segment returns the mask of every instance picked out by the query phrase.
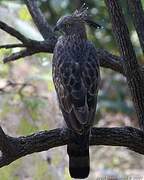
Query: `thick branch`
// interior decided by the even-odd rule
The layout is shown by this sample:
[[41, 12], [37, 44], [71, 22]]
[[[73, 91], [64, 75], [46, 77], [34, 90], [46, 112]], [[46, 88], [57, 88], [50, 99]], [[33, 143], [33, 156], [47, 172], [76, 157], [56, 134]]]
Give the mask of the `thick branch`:
[[51, 39], [56, 40], [56, 37], [55, 37], [53, 32], [51, 28], [47, 22], [46, 18], [43, 15], [41, 11], [38, 6], [37, 0], [25, 0], [25, 4], [26, 4], [29, 11], [39, 31], [45, 40], [46, 39]]
[[105, 0], [105, 1], [107, 5], [112, 22], [113, 31], [122, 55], [123, 57], [123, 66], [127, 80], [129, 88], [131, 93], [135, 108], [138, 118], [140, 127], [143, 129], [144, 129], [144, 110], [143, 112], [144, 106], [144, 81], [143, 74], [138, 64], [134, 50], [129, 36], [129, 32], [126, 24], [124, 18], [121, 7], [119, 6], [118, 1], [112, 0]]
[[138, 34], [139, 39], [140, 41], [141, 47], [143, 51], [144, 54], [144, 13], [142, 5], [141, 0], [127, 0], [128, 5], [130, 13], [131, 13], [132, 19], [135, 27]]
[[[37, 53], [42, 52], [46, 52], [53, 53], [53, 52], [57, 39], [56, 37], [51, 34], [53, 34], [51, 30], [43, 16], [40, 10], [37, 6], [37, 5], [36, 1], [30, 0], [26, 0], [26, 3], [33, 17], [33, 19], [37, 22], [35, 22], [39, 28], [43, 28], [40, 30], [42, 34], [46, 36], [47, 40], [43, 41], [37, 41], [26, 38], [26, 37], [12, 27], [11, 27], [5, 23], [0, 21], [0, 29], [1, 29], [13, 36], [22, 42], [22, 44], [14, 44], [4, 45], [0, 46], [0, 48], [10, 48], [22, 47], [27, 48], [19, 52], [11, 54], [9, 57], [5, 57], [3, 61], [4, 61], [4, 63], [17, 60], [18, 59], [23, 58], [27, 56], [30, 56]], [[123, 74], [124, 75], [123, 67], [122, 66], [121, 62], [121, 58], [118, 57], [111, 54], [106, 51], [101, 49], [97, 49], [97, 53], [96, 56], [98, 56], [100, 60], [100, 64], [101, 66], [106, 68], [110, 68], [114, 70]], [[44, 30], [43, 32], [41, 31]], [[49, 40], [48, 38], [49, 36]]]
[[123, 60], [125, 71], [126, 71], [126, 75], [129, 76], [137, 67], [138, 69], [138, 64], [134, 50], [131, 42], [128, 29], [126, 24], [125, 21], [122, 11], [121, 7], [119, 6], [118, 1], [112, 0], [105, 0], [106, 3], [108, 8], [109, 13], [111, 18], [113, 30], [116, 40], [122, 55], [124, 58], [124, 62]]
[[11, 27], [5, 23], [0, 21], [0, 29], [1, 29], [6, 32], [13, 36], [22, 42], [22, 44], [14, 44], [4, 45], [0, 46], [0, 48], [12, 48], [21, 47], [25, 47], [26, 49], [16, 53], [11, 54], [9, 57], [4, 58], [4, 63], [11, 61], [12, 61], [28, 56], [32, 55], [39, 52], [50, 52], [52, 53], [56, 42], [52, 41], [52, 43], [50, 40], [46, 41], [40, 41], [32, 40], [28, 38], [27, 38], [19, 32], [12, 27]]
[[[44, 38], [45, 39], [49, 39], [50, 37], [52, 38], [51, 43], [52, 46], [54, 47], [57, 40], [57, 39], [54, 35], [52, 31], [50, 26], [48, 24], [46, 20], [38, 6], [36, 0], [25, 0], [25, 2], [34, 21], [40, 32]], [[97, 51], [100, 61], [101, 66], [106, 68], [110, 68], [114, 70], [123, 74], [124, 74], [124, 72], [120, 60], [119, 62], [120, 58], [113, 55], [112, 55], [106, 51], [102, 50], [103, 49], [98, 49]], [[80, 2], [81, 6], [83, 4], [82, 1]], [[49, 51], [50, 50], [46, 51], [49, 52]]]
[[2, 128], [0, 126], [0, 150], [3, 150], [5, 138], [5, 134]]
[[[53, 53], [53, 49], [54, 47], [49, 42], [45, 41], [39, 42], [37, 41], [30, 49], [28, 48], [19, 52], [11, 54], [9, 57], [5, 57], [3, 60], [5, 64], [6, 63], [12, 61], [19, 60], [17, 59], [23, 58], [27, 56], [30, 56], [34, 54], [42, 52], [46, 52]], [[96, 49], [97, 54], [95, 55], [99, 57], [101, 67], [108, 68], [109, 68], [124, 75], [124, 72], [123, 67], [121, 61], [122, 58], [119, 57], [111, 54], [105, 50], [101, 49]], [[25, 45], [21, 44], [14, 44], [9, 45], [6, 45], [0, 46], [0, 48], [23, 47], [25, 47]], [[29, 46], [30, 48], [30, 45]]]
[[[6, 149], [4, 145], [2, 142], [0, 145], [0, 150], [2, 151], [2, 155], [0, 159], [0, 167], [2, 167], [9, 164], [17, 159], [18, 159], [29, 154], [31, 154], [35, 152], [39, 152], [47, 150], [51, 148], [52, 148], [65, 145], [70, 141], [71, 133], [68, 129], [55, 129], [53, 130], [47, 131], [43, 131], [24, 137], [19, 137], [17, 138], [8, 136], [4, 134], [4, 136], [7, 140], [7, 147]], [[90, 139], [90, 144], [93, 145], [99, 145], [122, 146], [127, 147], [132, 150], [141, 154], [144, 154], [144, 132], [140, 130], [130, 127], [123, 127], [121, 128], [93, 128], [92, 131]], [[2, 134], [3, 136], [3, 131], [1, 132], [0, 130], [0, 135]], [[9, 153], [8, 151], [7, 153], [7, 149], [9, 149]], [[0, 141], [1, 143], [1, 138]]]
[[96, 56], [98, 56], [100, 61], [100, 66], [105, 68], [109, 68], [124, 75], [125, 75], [124, 70], [122, 64], [123, 59], [121, 57], [114, 55], [113, 55], [107, 51], [103, 49], [96, 49], [97, 53]]
[[[53, 52], [55, 45], [56, 42], [54, 41], [47, 40], [43, 41], [39, 41], [33, 40], [27, 38], [23, 35], [17, 31], [13, 28], [9, 26], [5, 23], [1, 22], [1, 26], [0, 28], [20, 40], [23, 44], [12, 44], [4, 45], [0, 46], [0, 48], [11, 48], [22, 47], [27, 48], [19, 52], [11, 54], [9, 57], [5, 57], [3, 61], [6, 63], [12, 61], [14, 61], [18, 59], [23, 58], [27, 56], [30, 56], [34, 54], [42, 52], [46, 52], [53, 53]], [[122, 58], [115, 56], [111, 54], [105, 50], [101, 49], [97, 49], [96, 57], [97, 56], [98, 56], [100, 60], [100, 64], [101, 66], [106, 68], [110, 68], [115, 71], [122, 73], [124, 76], [124, 73], [122, 65]]]
[[[12, 156], [13, 150], [11, 144], [10, 145], [8, 138], [7, 140], [7, 135], [6, 135], [1, 127], [0, 128], [0, 150], [2, 151], [3, 155], [4, 158], [5, 154], [10, 154], [8, 155]], [[1, 156], [0, 158], [1, 160]]]

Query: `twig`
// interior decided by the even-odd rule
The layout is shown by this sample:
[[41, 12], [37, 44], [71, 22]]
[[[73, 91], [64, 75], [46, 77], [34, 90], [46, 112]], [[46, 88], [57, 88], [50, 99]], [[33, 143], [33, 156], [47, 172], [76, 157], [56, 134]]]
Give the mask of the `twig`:
[[[20, 51], [16, 53], [14, 53], [9, 56], [4, 58], [4, 63], [5, 63], [29, 56], [30, 56], [37, 53], [44, 52], [53, 53], [53, 52], [57, 39], [52, 32], [47, 24], [45, 19], [37, 5], [36, 1], [31, 0], [25, 0], [26, 3], [33, 17], [36, 22], [38, 27], [41, 28], [42, 34], [47, 37], [46, 38], [44, 38], [48, 40], [42, 41], [38, 41], [26, 38], [26, 37], [12, 27], [11, 27], [5, 23], [0, 21], [0, 29], [1, 29], [20, 40], [23, 43], [21, 44], [8, 44], [0, 46], [0, 48], [12, 48], [21, 47], [26, 49]], [[114, 70], [123, 74], [124, 75], [123, 67], [122, 66], [121, 62], [121, 58], [118, 57], [111, 54], [106, 51], [101, 49], [97, 49], [97, 53], [96, 56], [98, 56], [100, 60], [100, 64], [101, 66], [106, 68], [110, 68]], [[42, 30], [43, 28], [43, 32]], [[49, 35], [49, 39], [48, 37]]]
[[38, 51], [31, 49], [33, 50], [26, 49], [19, 52], [15, 53], [14, 53], [9, 56], [4, 58], [3, 61], [5, 63], [12, 61], [14, 61], [18, 59], [23, 58], [27, 56], [29, 56], [34, 54]]
[[5, 23], [1, 21], [0, 22], [0, 29], [1, 29], [11, 35], [15, 37], [19, 40], [25, 44], [27, 44], [27, 43], [29, 39], [27, 38], [19, 32], [10, 26]]
[[9, 79], [3, 87], [0, 87], [0, 92], [4, 93], [8, 93], [8, 91], [6, 89], [9, 87], [14, 88], [19, 86], [18, 92], [22, 94], [22, 92], [24, 88], [29, 86], [33, 87], [33, 88], [36, 92], [36, 87], [32, 84], [28, 82], [20, 83], [22, 82], [15, 82], [10, 80]]
[[[9, 61], [14, 61], [18, 59], [33, 55], [34, 54], [42, 52], [53, 53], [54, 48], [55, 46], [54, 42], [50, 42], [49, 40], [43, 41], [28, 40], [26, 44], [16, 44], [4, 45], [0, 46], [0, 48], [10, 48], [23, 47], [27, 49], [20, 51], [16, 53], [11, 54], [10, 56], [6, 57], [3, 59], [4, 63], [11, 62]], [[100, 61], [100, 64], [102, 67], [109, 68], [120, 73], [124, 75], [124, 72], [122, 64], [122, 58], [111, 54], [105, 50], [101, 49], [96, 49], [96, 57], [97, 55]]]
[[[14, 152], [9, 154], [9, 153], [5, 151], [7, 150], [2, 142], [0, 146], [0, 149], [3, 153], [0, 159], [0, 167], [2, 167], [9, 164], [17, 159], [18, 159], [29, 154], [31, 154], [37, 152], [45, 151], [52, 148], [65, 145], [69, 142], [71, 136], [71, 132], [67, 129], [55, 129], [53, 130], [47, 131], [43, 131], [24, 137], [19, 137], [17, 138], [8, 136], [4, 134], [0, 130], [0, 138], [2, 134], [7, 141], [6, 142], [8, 146], [9, 151]], [[118, 146], [123, 146], [141, 154], [144, 154], [144, 132], [138, 129], [130, 127], [122, 127], [120, 128], [93, 128], [91, 133], [90, 142], [91, 145], [99, 145]], [[1, 142], [1, 138], [0, 141]]]
[[21, 47], [25, 47], [25, 45], [23, 44], [18, 43], [20, 44], [12, 44], [2, 45], [1, 44], [0, 49], [4, 48], [2, 49], [6, 48], [4, 49], [16, 48]]

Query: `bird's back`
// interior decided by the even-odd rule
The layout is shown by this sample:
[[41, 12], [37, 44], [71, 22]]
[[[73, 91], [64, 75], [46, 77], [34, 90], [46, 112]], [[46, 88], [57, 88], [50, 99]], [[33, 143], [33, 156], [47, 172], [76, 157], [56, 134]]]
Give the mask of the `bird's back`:
[[67, 37], [60, 38], [56, 46], [54, 51], [53, 64], [53, 78], [58, 97], [61, 110], [66, 123], [69, 129], [71, 129], [73, 133], [71, 140], [67, 147], [67, 151], [69, 156], [69, 170], [71, 177], [76, 178], [84, 178], [88, 176], [90, 168], [89, 151], [89, 137], [90, 129], [93, 124], [95, 113], [97, 101], [97, 94], [99, 83], [99, 62], [96, 56], [96, 51], [93, 45], [88, 41], [77, 36]]
[[96, 97], [98, 88], [99, 78], [99, 62], [96, 58], [96, 52], [95, 48], [92, 43], [85, 39], [82, 39], [80, 36], [74, 35], [71, 37], [68, 36], [59, 38], [56, 46], [54, 51], [53, 64], [53, 78], [55, 86], [58, 96], [60, 107], [62, 111], [67, 124], [69, 128], [81, 132], [83, 131], [85, 127], [87, 128], [92, 125], [94, 117], [96, 106]]
[[88, 14], [88, 9], [84, 4], [80, 9], [75, 11], [72, 15], [65, 16], [59, 19], [56, 25], [55, 30], [62, 31], [65, 35], [59, 39], [55, 47], [53, 59], [53, 78], [59, 102], [60, 108], [62, 112], [63, 116], [68, 128], [72, 131], [69, 142], [67, 145], [67, 152], [69, 156], [69, 170], [71, 177], [76, 178], [86, 178], [89, 174], [90, 167], [89, 148], [89, 142], [90, 128], [92, 127], [95, 115], [97, 100], [97, 95], [99, 84], [100, 75], [99, 70], [99, 62], [97, 58], [96, 50], [93, 44], [88, 41], [86, 31], [85, 24], [93, 25], [91, 26], [96, 27], [99, 25], [91, 20]]

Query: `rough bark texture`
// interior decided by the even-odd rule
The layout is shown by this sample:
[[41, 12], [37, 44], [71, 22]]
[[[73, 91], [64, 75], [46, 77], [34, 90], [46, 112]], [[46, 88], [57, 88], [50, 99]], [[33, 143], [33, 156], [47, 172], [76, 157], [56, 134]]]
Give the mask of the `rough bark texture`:
[[33, 19], [33, 20], [42, 36], [43, 36], [44, 39], [48, 39], [51, 40], [49, 39], [55, 40], [55, 35], [53, 34], [51, 26], [48, 24], [46, 19], [43, 15], [41, 11], [38, 7], [38, 5], [36, 1], [37, 0], [25, 0], [25, 4], [26, 4]]
[[[56, 42], [55, 36], [54, 41], [52, 40], [47, 39], [43, 41], [38, 41], [26, 38], [26, 37], [19, 32], [17, 31], [13, 28], [9, 26], [5, 23], [1, 21], [0, 22], [0, 28], [4, 31], [13, 36], [22, 42], [22, 44], [16, 44], [4, 45], [0, 46], [0, 48], [11, 48], [22, 47], [26, 48], [26, 49], [16, 53], [11, 54], [10, 56], [6, 57], [3, 59], [4, 63], [11, 62], [9, 61], [14, 61], [23, 57], [29, 56], [37, 53], [44, 52], [49, 53], [53, 53], [53, 52]], [[117, 56], [113, 55], [105, 50], [101, 49], [96, 49], [97, 51], [96, 56], [98, 56], [100, 61], [100, 64], [102, 67], [109, 68], [120, 73], [124, 75], [124, 72], [122, 64], [122, 58]]]
[[139, 122], [140, 127], [143, 129], [144, 129], [144, 110], [143, 112], [144, 106], [144, 82], [143, 73], [137, 61], [136, 57], [130, 38], [128, 28], [125, 22], [121, 7], [119, 6], [118, 1], [112, 0], [105, 0], [111, 18], [113, 30], [115, 37], [123, 58], [123, 67], [127, 80], [128, 86], [130, 90], [132, 97]]
[[[121, 8], [116, 0], [105, 0], [107, 6], [111, 17], [113, 28], [114, 33], [121, 52], [121, 57], [118, 57], [102, 49], [97, 49], [96, 57], [97, 55], [100, 60], [100, 64], [102, 67], [109, 68], [118, 72], [126, 76], [129, 88], [131, 92], [132, 97], [141, 128], [144, 129], [144, 121], [143, 123], [144, 115], [144, 74], [143, 76], [144, 71], [142, 67], [140, 67], [137, 61], [135, 53], [131, 42], [129, 37], [129, 33], [123, 16]], [[19, 158], [32, 153], [47, 150], [54, 147], [65, 145], [68, 143], [71, 137], [71, 132], [67, 129], [55, 129], [55, 130], [39, 132], [25, 137], [11, 137], [5, 134], [0, 126], [0, 151], [2, 152], [2, 156], [0, 158], [0, 167], [7, 165]], [[38, 7], [36, 0], [25, 0], [25, 4], [26, 4], [33, 19], [37, 27], [44, 39], [44, 41], [37, 41], [29, 39], [24, 36], [13, 28], [9, 26], [5, 23], [0, 21], [0, 28], [16, 38], [22, 42], [19, 44], [6, 45], [0, 46], [0, 48], [8, 48], [23, 47], [24, 49], [19, 52], [11, 54], [10, 56], [5, 58], [4, 61], [5, 62], [13, 61], [23, 57], [29, 56], [40, 52], [53, 53], [54, 48], [57, 41], [57, 37], [53, 33], [51, 28], [48, 24], [40, 9]], [[139, 153], [144, 154], [144, 132], [140, 130], [130, 127], [124, 127], [122, 128], [93, 128], [90, 140], [90, 145], [99, 145], [122, 146], [127, 147], [132, 150]], [[138, 33], [142, 48], [143, 48], [144, 37], [143, 32], [143, 13], [141, 4], [139, 0], [128, 0], [133, 15], [133, 19], [136, 29]], [[83, 1], [79, 1], [80, 3]]]
[[[48, 131], [43, 131], [24, 137], [18, 137], [18, 138], [5, 135], [2, 129], [0, 129], [0, 150], [1, 150], [3, 154], [0, 158], [0, 167], [1, 167], [5, 166], [22, 157], [32, 153], [48, 150], [48, 149], [68, 144], [70, 142], [71, 132], [67, 129], [56, 129]], [[90, 145], [99, 145], [118, 146], [123, 146], [141, 154], [144, 154], [144, 132], [135, 128], [129, 127], [122, 127], [120, 128], [93, 128], [91, 133], [90, 140]]]

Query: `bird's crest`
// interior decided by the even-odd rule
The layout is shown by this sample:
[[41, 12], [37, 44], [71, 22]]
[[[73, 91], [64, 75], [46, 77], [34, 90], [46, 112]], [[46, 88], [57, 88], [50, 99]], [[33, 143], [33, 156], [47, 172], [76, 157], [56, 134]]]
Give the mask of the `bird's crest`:
[[90, 15], [88, 11], [88, 8], [85, 3], [79, 8], [81, 9], [76, 9], [72, 15], [72, 17], [79, 18], [83, 20], [87, 19]]
[[91, 20], [91, 16], [89, 12], [88, 13], [88, 8], [85, 3], [80, 7], [79, 11], [78, 8], [72, 15], [72, 17], [77, 19], [78, 18], [83, 21], [84, 21], [90, 26], [94, 28], [99, 28], [97, 29], [102, 28], [104, 28], [102, 26], [98, 24]]
[[90, 26], [97, 29], [97, 28], [101, 28], [101, 25], [100, 25], [96, 23], [92, 20], [91, 21], [91, 16], [88, 10], [88, 8], [85, 3], [80, 7], [80, 8], [74, 11], [75, 12], [71, 14], [73, 15], [70, 15], [64, 16], [59, 19], [57, 23], [57, 27], [64, 24], [69, 24], [75, 22], [79, 22], [86, 23]]

